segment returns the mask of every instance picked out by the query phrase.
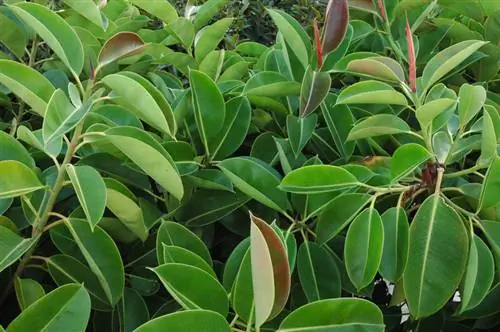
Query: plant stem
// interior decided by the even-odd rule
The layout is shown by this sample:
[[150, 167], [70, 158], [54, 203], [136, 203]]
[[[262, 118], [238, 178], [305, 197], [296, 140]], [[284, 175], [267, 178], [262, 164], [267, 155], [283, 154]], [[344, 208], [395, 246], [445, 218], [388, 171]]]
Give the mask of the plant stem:
[[477, 171], [482, 169], [485, 168], [484, 166], [480, 165], [476, 165], [472, 167], [464, 170], [446, 174], [444, 176], [447, 178], [453, 178], [460, 177], [462, 176], [471, 174], [476, 172]]

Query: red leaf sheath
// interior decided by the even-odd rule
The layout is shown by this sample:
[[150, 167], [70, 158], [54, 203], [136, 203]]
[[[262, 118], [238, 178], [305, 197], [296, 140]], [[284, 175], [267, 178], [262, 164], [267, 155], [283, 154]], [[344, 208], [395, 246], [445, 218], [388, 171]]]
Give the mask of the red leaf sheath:
[[406, 20], [406, 37], [408, 48], [408, 53], [409, 75], [409, 82], [412, 92], [416, 92], [416, 63], [415, 52], [412, 33], [408, 21], [407, 17]]
[[346, 0], [330, 0], [327, 7], [323, 31], [322, 46], [323, 53], [327, 54], [336, 49], [342, 41], [345, 35], [348, 26], [349, 18], [348, 4]]
[[378, 5], [380, 13], [381, 16], [384, 21], [387, 21], [387, 17], [385, 8], [383, 0], [378, 0]]
[[320, 33], [316, 19], [315, 18], [313, 22], [314, 30], [314, 36], [316, 49], [317, 59], [318, 68], [321, 68], [323, 63], [323, 57], [321, 41], [320, 37]]

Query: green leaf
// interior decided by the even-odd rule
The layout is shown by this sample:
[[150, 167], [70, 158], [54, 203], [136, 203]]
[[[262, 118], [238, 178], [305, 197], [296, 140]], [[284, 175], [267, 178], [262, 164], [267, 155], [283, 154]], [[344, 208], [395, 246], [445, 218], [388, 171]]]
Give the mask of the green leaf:
[[437, 82], [447, 74], [454, 69], [481, 47], [487, 43], [487, 42], [475, 40], [467, 40], [453, 45], [437, 53], [426, 65], [423, 70], [422, 79], [423, 93], [425, 93], [433, 84]]
[[286, 119], [286, 124], [287, 132], [290, 142], [291, 147], [296, 158], [302, 150], [310, 140], [316, 127], [318, 119], [317, 115], [313, 114], [306, 117], [297, 117], [293, 115], [288, 115]]
[[59, 331], [85, 331], [90, 315], [90, 298], [83, 286], [75, 284], [69, 284], [58, 288], [43, 297], [24, 310], [7, 328], [7, 332], [38, 331], [54, 332]]
[[198, 67], [198, 70], [206, 74], [214, 81], [218, 81], [220, 76], [223, 64], [224, 64], [225, 52], [224, 50], [213, 50], [208, 53], [201, 61]]
[[207, 75], [199, 71], [191, 70], [189, 76], [192, 92], [192, 100], [195, 118], [199, 133], [206, 150], [206, 154], [210, 154], [209, 145], [210, 139], [217, 137], [224, 125], [225, 113], [226, 115], [224, 99], [215, 82]]
[[74, 283], [83, 284], [90, 296], [92, 301], [92, 308], [100, 310], [109, 310], [113, 304], [109, 303], [105, 293], [96, 275], [85, 265], [74, 257], [66, 255], [55, 255], [48, 258], [47, 263], [48, 271], [56, 284], [60, 286], [65, 284]]
[[213, 276], [201, 269], [196, 267], [178, 263], [167, 263], [153, 269], [169, 293], [185, 310], [202, 309], [212, 310], [226, 317], [228, 313], [229, 307], [228, 295], [222, 285]]
[[305, 241], [300, 247], [297, 256], [297, 269], [301, 287], [308, 301], [312, 302], [324, 299], [340, 297], [341, 293], [341, 277], [335, 261], [328, 252], [316, 243]]
[[500, 159], [498, 156], [492, 163], [488, 169], [487, 173], [482, 186], [481, 193], [478, 206], [476, 211], [480, 211], [484, 209], [487, 209], [499, 204], [498, 198], [498, 194], [500, 191]]
[[325, 103], [322, 106], [322, 113], [332, 138], [333, 139], [338, 150], [346, 161], [350, 159], [356, 146], [355, 142], [348, 142], [346, 141], [350, 131], [354, 124], [354, 117], [351, 111], [347, 105], [336, 105], [330, 106]]
[[165, 27], [165, 30], [169, 32], [174, 39], [181, 43], [186, 50], [190, 50], [192, 46], [195, 36], [195, 28], [193, 22], [183, 17], [179, 17]]
[[409, 255], [407, 264], [403, 277], [405, 293], [410, 312], [416, 319], [430, 316], [442, 308], [448, 301], [458, 287], [466, 266], [468, 249], [468, 236], [462, 221], [455, 210], [445, 204], [439, 194], [433, 194], [424, 201], [417, 212], [410, 227]]
[[492, 286], [495, 273], [493, 256], [487, 245], [477, 235], [473, 234], [470, 245], [467, 267], [460, 286], [461, 301], [458, 311], [460, 313], [471, 309], [479, 305], [487, 295], [490, 288]]
[[172, 245], [167, 245], [163, 243], [163, 251], [164, 263], [180, 263], [199, 268], [203, 270], [213, 276], [213, 277], [217, 277], [211, 266], [201, 257], [195, 253], [187, 249], [178, 246]]
[[13, 54], [18, 58], [22, 58], [24, 54], [27, 42], [27, 38], [25, 32], [18, 26], [14, 20], [0, 12], [0, 25], [3, 29], [0, 33], [0, 42]]
[[16, 277], [14, 281], [15, 292], [21, 311], [25, 310], [29, 306], [44, 296], [45, 292], [42, 286], [36, 281], [32, 279], [23, 279]]
[[486, 98], [486, 90], [481, 86], [475, 86], [465, 83], [460, 88], [459, 94], [458, 113], [460, 121], [460, 128], [464, 128], [478, 113], [484, 105]]
[[247, 98], [243, 96], [238, 96], [227, 101], [225, 105], [225, 116], [222, 128], [218, 134], [214, 138], [209, 140], [209, 146], [210, 154], [214, 160], [222, 160], [235, 152], [241, 145], [247, 135], [250, 126], [252, 111], [251, 106]]
[[327, 54], [335, 50], [341, 43], [344, 38], [349, 22], [349, 13], [347, 0], [337, 0], [335, 1], [329, 1], [326, 10], [322, 39], [322, 49], [325, 54]]
[[396, 182], [409, 175], [417, 168], [432, 157], [429, 151], [422, 146], [418, 144], [414, 143], [409, 143], [401, 146], [394, 152], [391, 162], [391, 171], [392, 181]]
[[124, 331], [137, 331], [136, 328], [145, 323], [149, 321], [150, 317], [147, 305], [145, 301], [138, 291], [132, 288], [125, 288], [124, 294], [122, 299], [119, 305], [119, 315], [121, 319], [121, 323]]
[[296, 20], [288, 14], [280, 10], [268, 9], [267, 10], [287, 44], [293, 46], [292, 51], [304, 69], [309, 65], [309, 52], [311, 49], [311, 43], [306, 33]]
[[13, 137], [4, 131], [0, 131], [0, 161], [5, 160], [15, 160], [20, 162], [30, 168], [34, 168], [36, 166], [33, 158], [23, 145], [17, 140]]
[[174, 331], [195, 332], [199, 331], [212, 332], [231, 332], [231, 328], [224, 317], [218, 313], [208, 310], [189, 310], [187, 311], [181, 311], [162, 316], [154, 319], [137, 328], [134, 332], [146, 332], [169, 331]]
[[336, 190], [345, 189], [355, 186], [358, 182], [354, 176], [346, 170], [338, 166], [326, 165], [310, 165], [294, 170], [286, 175], [279, 185], [280, 189], [288, 192], [297, 193], [305, 193], [309, 194], [318, 193], [323, 193]]
[[138, 117], [153, 127], [165, 133], [170, 136], [173, 134], [168, 121], [160, 106], [155, 98], [154, 94], [162, 94], [150, 83], [145, 83], [146, 80], [137, 74], [128, 72], [115, 73], [102, 78], [102, 82], [112, 89], [128, 107], [128, 109]]
[[75, 241], [93, 273], [96, 275], [106, 295], [107, 301], [113, 305], [115, 305], [123, 295], [124, 283], [124, 267], [117, 247], [109, 235], [98, 226], [92, 230], [88, 223], [80, 219], [72, 219], [65, 224]]
[[402, 277], [408, 257], [409, 235], [409, 223], [404, 209], [400, 207], [392, 207], [384, 212], [381, 217], [382, 219], [384, 234], [384, 240], [382, 256], [379, 271], [384, 278], [395, 283]]
[[426, 128], [430, 126], [433, 120], [437, 118], [438, 116], [456, 105], [456, 100], [452, 99], [444, 98], [429, 101], [416, 109], [416, 117], [420, 124], [422, 128]]
[[247, 82], [243, 91], [247, 95], [253, 103], [253, 98], [258, 97], [271, 97], [273, 98], [291, 96], [299, 96], [301, 87], [297, 82], [291, 81], [285, 76], [277, 72], [263, 71], [252, 76]]
[[300, 95], [300, 109], [299, 113], [301, 117], [306, 117], [311, 113], [323, 102], [327, 95], [330, 89], [331, 85], [331, 79], [330, 74], [323, 72], [315, 71], [308, 67], [303, 78]]
[[106, 194], [106, 199], [105, 204], [108, 209], [124, 224], [126, 228], [139, 238], [143, 243], [148, 238], [148, 230], [145, 223], [142, 210], [138, 204], [136, 196], [124, 185], [118, 181], [111, 178], [106, 178], [103, 183], [105, 185], [104, 189]]
[[79, 201], [82, 208], [92, 229], [94, 228], [103, 216], [106, 205], [106, 186], [100, 174], [93, 168], [89, 166], [75, 166], [68, 164], [66, 168], [66, 171], [70, 179]]
[[150, 14], [159, 18], [164, 22], [168, 24], [172, 22], [178, 18], [177, 12], [174, 6], [168, 1], [161, 1], [139, 0], [129, 0], [129, 2], [138, 7], [142, 9]]
[[433, 151], [438, 162], [445, 164], [449, 157], [451, 150], [453, 146], [453, 139], [448, 131], [439, 131], [433, 135], [432, 140], [432, 145]]
[[281, 175], [268, 165], [258, 159], [250, 157], [236, 157], [234, 158], [226, 159], [219, 163], [218, 167], [228, 176], [236, 188], [252, 198], [273, 209], [284, 212], [289, 209], [289, 204], [286, 193], [277, 188], [281, 179]]
[[65, 3], [76, 12], [84, 17], [97, 26], [106, 31], [107, 26], [108, 26], [107, 22], [107, 18], [101, 13], [99, 8], [94, 1], [70, 0], [64, 0], [64, 4]]
[[231, 290], [231, 297], [232, 307], [237, 315], [247, 322], [251, 322], [253, 316], [254, 306], [254, 296], [252, 282], [252, 273], [251, 256], [250, 249], [248, 249], [242, 259]]
[[234, 192], [232, 184], [228, 177], [224, 175], [221, 171], [214, 169], [201, 169], [187, 177], [199, 188], [205, 189], [220, 190]]
[[411, 133], [411, 129], [405, 121], [395, 115], [385, 114], [378, 114], [369, 117], [363, 120], [354, 126], [348, 134], [347, 141], [357, 140], [372, 137], [384, 135], [391, 135], [405, 133]]
[[363, 59], [357, 59], [350, 61], [347, 65], [347, 69], [353, 72], [369, 76], [387, 81], [396, 82], [405, 82], [405, 75], [403, 70], [398, 62], [390, 58], [386, 57], [381, 57], [376, 56]]
[[102, 47], [97, 58], [99, 67], [103, 67], [108, 64], [123, 58], [135, 55], [143, 51], [146, 45], [139, 35], [132, 32], [119, 32], [107, 40]]
[[374, 278], [380, 265], [384, 241], [384, 231], [381, 217], [375, 208], [371, 207], [361, 212], [352, 222], [347, 232], [344, 251], [345, 262], [348, 275], [353, 284], [358, 291], [369, 285]]
[[30, 249], [33, 244], [37, 242], [38, 238], [22, 238], [12, 231], [4, 226], [0, 226], [0, 243], [2, 244], [0, 248], [0, 272], [2, 271], [15, 262], [27, 251]]
[[489, 112], [484, 112], [483, 117], [483, 128], [482, 135], [481, 152], [480, 156], [477, 161], [477, 165], [489, 165], [497, 156], [497, 139], [495, 131], [495, 126]]
[[83, 69], [84, 61], [84, 52], [82, 44], [78, 36], [71, 26], [61, 17], [47, 7], [39, 4], [22, 2], [10, 7], [13, 11], [16, 14], [41, 37], [63, 62], [75, 75], [79, 75]]
[[105, 137], [117, 148], [136, 164], [141, 169], [150, 176], [167, 191], [171, 193], [176, 199], [181, 200], [184, 194], [183, 184], [178, 171], [172, 159], [166, 150], [152, 137], [146, 132], [134, 127], [114, 127], [105, 131]]
[[229, 28], [233, 22], [233, 18], [224, 18], [217, 21], [211, 25], [205, 27], [199, 31], [195, 39], [194, 47], [195, 49], [195, 59], [200, 62], [212, 51], [216, 49], [216, 48], [224, 37]]
[[339, 104], [383, 104], [400, 105], [407, 106], [408, 102], [405, 96], [395, 90], [388, 84], [377, 81], [367, 80], [368, 81], [363, 81], [353, 84], [342, 90], [338, 97], [337, 102]]
[[371, 199], [371, 195], [358, 193], [348, 193], [346, 194], [342, 194], [333, 199], [322, 212], [319, 216], [316, 228], [317, 242], [321, 244], [325, 244], [341, 232], [361, 211], [364, 207]]
[[[248, 237], [238, 243], [229, 256], [225, 263], [222, 277], [222, 281], [224, 288], [230, 293], [233, 286], [239, 270], [245, 256], [249, 251], [250, 242], [250, 238]], [[248, 256], [248, 261], [250, 258]]]
[[40, 181], [37, 176], [31, 169], [21, 162], [14, 160], [8, 160], [4, 161], [0, 161], [0, 199], [10, 198], [28, 194], [44, 187], [44, 186]]
[[206, 246], [198, 236], [181, 224], [169, 221], [163, 221], [157, 233], [156, 242], [156, 253], [158, 261], [160, 265], [165, 263], [163, 248], [163, 244], [168, 245], [175, 245], [186, 249], [200, 256], [211, 266], [212, 264], [212, 260], [209, 252]]
[[271, 226], [261, 219], [250, 214], [251, 221], [250, 240], [251, 263], [252, 269], [252, 280], [255, 308], [255, 324], [258, 328], [266, 321], [278, 315], [283, 309], [288, 299], [290, 293], [291, 281], [290, 269], [285, 245]]
[[278, 332], [313, 331], [351, 331], [384, 332], [384, 322], [382, 313], [378, 307], [370, 301], [358, 298], [340, 298], [338, 299], [326, 299], [307, 304], [297, 309], [287, 316], [281, 323]]
[[37, 113], [42, 116], [44, 115], [49, 101], [55, 90], [55, 89], [48, 79], [37, 71], [23, 64], [9, 60], [0, 59], [0, 83], [4, 85], [27, 104]]

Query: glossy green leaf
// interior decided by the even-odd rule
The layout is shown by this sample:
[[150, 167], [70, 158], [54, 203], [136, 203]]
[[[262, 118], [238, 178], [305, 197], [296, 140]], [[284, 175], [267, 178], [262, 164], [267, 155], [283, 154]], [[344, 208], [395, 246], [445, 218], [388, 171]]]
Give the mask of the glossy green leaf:
[[185, 310], [202, 309], [211, 310], [225, 316], [228, 314], [229, 304], [227, 293], [221, 284], [210, 274], [199, 268], [179, 263], [166, 263], [156, 268], [152, 269], [158, 276], [162, 283], [170, 294]]
[[251, 263], [252, 269], [252, 280], [255, 308], [255, 322], [256, 326], [260, 326], [266, 321], [278, 315], [283, 309], [287, 302], [290, 291], [291, 283], [290, 269], [285, 245], [271, 226], [261, 219], [250, 214], [251, 221], [250, 240]]
[[24, 54], [27, 41], [27, 37], [24, 31], [10, 18], [4, 13], [0, 13], [0, 25], [3, 29], [0, 33], [0, 42], [13, 54], [21, 59]]
[[348, 275], [353, 284], [359, 291], [371, 283], [377, 273], [381, 260], [384, 241], [384, 231], [381, 217], [376, 209], [372, 207], [360, 213], [352, 222], [347, 232], [344, 253], [346, 267]]
[[149, 321], [150, 317], [147, 305], [144, 298], [140, 295], [138, 291], [132, 288], [125, 288], [124, 294], [122, 299], [118, 306], [119, 314], [124, 331], [136, 331], [136, 328]]
[[14, 160], [18, 161], [31, 168], [35, 168], [35, 162], [33, 158], [23, 145], [12, 136], [7, 133], [3, 131], [0, 131], [0, 161], [5, 160]]
[[349, 193], [345, 194], [342, 194], [333, 199], [322, 212], [319, 216], [316, 228], [317, 242], [321, 244], [324, 244], [329, 241], [342, 231], [361, 211], [364, 207], [371, 199], [371, 195], [358, 193]]
[[391, 58], [383, 57], [370, 57], [362, 59], [357, 59], [350, 61], [347, 65], [347, 69], [350, 71], [361, 74], [388, 81], [397, 82], [405, 82], [405, 76], [404, 72], [399, 63]]
[[214, 160], [221, 160], [229, 156], [237, 150], [242, 145], [250, 127], [252, 108], [247, 98], [243, 96], [239, 96], [231, 99], [225, 103], [225, 116], [221, 131], [213, 138], [209, 142], [209, 146], [210, 154]]
[[201, 257], [210, 265], [212, 265], [212, 260], [209, 252], [206, 246], [198, 236], [181, 224], [169, 221], [164, 221], [158, 230], [156, 240], [156, 253], [159, 265], [165, 263], [163, 249], [163, 244], [168, 245], [173, 245], [181, 247], [193, 252]]
[[247, 94], [251, 101], [256, 97], [271, 97], [273, 98], [289, 96], [299, 96], [301, 87], [297, 82], [291, 81], [286, 77], [280, 73], [267, 71], [262, 71], [251, 77], [247, 82], [243, 91], [243, 92]]
[[44, 187], [44, 186], [40, 181], [37, 176], [31, 169], [21, 162], [14, 160], [7, 160], [3, 161], [0, 161], [0, 199], [10, 198], [28, 194]]
[[323, 299], [340, 297], [341, 293], [341, 280], [340, 273], [335, 262], [329, 253], [319, 245], [313, 242], [304, 242], [299, 248], [297, 256], [297, 270], [301, 287], [309, 303]]
[[188, 50], [191, 48], [195, 37], [195, 28], [193, 22], [183, 17], [179, 17], [165, 27], [167, 31], [171, 34], [172, 39], [175, 39], [182, 44], [185, 49]]
[[105, 137], [117, 148], [136, 164], [141, 169], [150, 176], [167, 191], [179, 200], [183, 198], [184, 192], [183, 184], [177, 169], [168, 152], [148, 133], [137, 128], [131, 127], [116, 127], [106, 130]]
[[70, 222], [65, 224], [92, 271], [97, 277], [106, 295], [107, 301], [113, 305], [117, 303], [123, 294], [124, 284], [124, 267], [117, 247], [109, 235], [98, 226], [92, 230], [88, 223], [80, 219], [71, 219]]
[[463, 312], [473, 308], [480, 304], [487, 295], [493, 283], [494, 274], [494, 263], [493, 256], [489, 248], [481, 239], [481, 238], [474, 234], [470, 242], [470, 246], [467, 267], [460, 286], [460, 290], [461, 300], [458, 312]]
[[[250, 238], [248, 237], [238, 243], [229, 256], [224, 266], [224, 270], [222, 276], [222, 281], [224, 288], [230, 293], [234, 283], [241, 265], [245, 256], [249, 250], [250, 242]], [[248, 253], [248, 255], [248, 261], [250, 258]]]
[[323, 193], [336, 190], [349, 188], [354, 186], [358, 183], [356, 178], [346, 170], [338, 166], [326, 165], [312, 165], [299, 168], [287, 174], [281, 182], [279, 186], [280, 189], [288, 192], [297, 193], [305, 193], [309, 194], [316, 193]]
[[89, 166], [75, 166], [67, 164], [66, 171], [70, 179], [79, 201], [82, 208], [92, 229], [94, 228], [103, 216], [106, 205], [106, 187], [99, 173], [93, 168]]
[[426, 128], [430, 126], [433, 120], [437, 118], [441, 114], [448, 110], [452, 107], [455, 107], [456, 100], [445, 98], [440, 98], [442, 99], [437, 99], [429, 102], [417, 108], [416, 112], [416, 116], [422, 128]]
[[306, 117], [297, 117], [293, 115], [288, 115], [286, 119], [286, 124], [287, 132], [290, 142], [290, 144], [295, 156], [298, 156], [299, 154], [309, 141], [311, 138], [316, 127], [318, 119], [317, 115], [313, 114]]
[[130, 3], [159, 18], [164, 22], [168, 24], [172, 22], [179, 17], [174, 6], [168, 1], [161, 1], [139, 0], [129, 0]]
[[98, 58], [98, 63], [100, 67], [106, 66], [108, 64], [118, 60], [126, 57], [135, 55], [143, 51], [146, 45], [139, 35], [131, 32], [119, 32], [107, 40], [102, 47], [99, 53]]
[[81, 15], [94, 24], [104, 30], [108, 27], [107, 19], [102, 15], [98, 6], [94, 1], [70, 0], [64, 0], [65, 5], [66, 4], [76, 12]]
[[180, 263], [199, 268], [210, 274], [214, 277], [216, 277], [215, 273], [210, 265], [201, 257], [195, 253], [179, 246], [163, 244], [163, 251], [164, 263]]
[[213, 80], [218, 81], [220, 76], [225, 56], [225, 50], [213, 50], [208, 53], [199, 64], [198, 69], [199, 71], [204, 73], [208, 76]]
[[186, 311], [181, 311], [158, 317], [142, 325], [135, 330], [135, 332], [145, 332], [168, 331], [177, 331], [194, 332], [198, 331], [213, 332], [231, 332], [231, 329], [225, 317], [211, 310], [190, 310]]
[[453, 45], [439, 52], [430, 60], [428, 62], [424, 68], [422, 75], [422, 85], [424, 89], [423, 91], [427, 91], [433, 84], [437, 82], [447, 74], [458, 66], [476, 51], [487, 43], [483, 41], [473, 40], [467, 40]]
[[450, 153], [453, 146], [453, 139], [448, 131], [439, 131], [433, 135], [432, 140], [432, 145], [433, 151], [438, 162], [445, 164], [445, 163], [449, 158]]
[[90, 315], [90, 298], [83, 286], [75, 284], [69, 284], [58, 288], [43, 297], [24, 310], [7, 328], [7, 332], [38, 331], [45, 331], [49, 332], [64, 331], [85, 331]]
[[273, 209], [280, 211], [285, 211], [289, 209], [289, 204], [286, 193], [277, 188], [282, 177], [271, 167], [258, 159], [250, 157], [234, 157], [220, 162], [218, 166], [230, 179], [236, 188], [252, 198]]
[[489, 112], [484, 112], [483, 117], [482, 144], [481, 142], [481, 153], [477, 162], [478, 165], [488, 165], [494, 160], [495, 160], [498, 154], [497, 151], [497, 139], [495, 131], [495, 126]]
[[22, 125], [17, 128], [17, 138], [22, 141], [32, 146], [45, 153], [53, 158], [58, 156], [62, 148], [63, 139], [61, 138], [54, 140], [47, 145], [45, 145], [43, 138], [43, 130], [41, 129], [37, 130], [33, 132], [26, 127]]
[[300, 110], [299, 112], [301, 117], [306, 117], [314, 111], [323, 101], [326, 97], [330, 89], [331, 85], [331, 79], [330, 74], [323, 72], [315, 71], [308, 67], [303, 78], [300, 95]]
[[224, 175], [221, 171], [214, 169], [201, 169], [187, 177], [199, 188], [205, 189], [220, 190], [234, 192], [232, 184], [228, 177]]
[[55, 90], [55, 89], [48, 79], [37, 71], [23, 64], [9, 60], [0, 59], [0, 83], [4, 85], [27, 104], [37, 113], [43, 116], [47, 107], [49, 101]]
[[254, 297], [252, 281], [252, 270], [250, 249], [248, 249], [242, 259], [231, 290], [231, 297], [232, 307], [237, 314], [246, 322], [250, 322], [254, 314]]
[[411, 133], [411, 129], [405, 121], [395, 115], [385, 114], [379, 114], [368, 117], [354, 126], [348, 134], [347, 141], [355, 140], [384, 135], [391, 135], [405, 133]]
[[72, 27], [61, 17], [47, 7], [36, 3], [27, 3], [23, 2], [10, 7], [22, 20], [38, 34], [65, 64], [75, 75], [79, 75], [83, 69], [84, 61], [84, 52], [82, 44], [78, 36]]
[[457, 289], [465, 269], [469, 244], [467, 233], [461, 219], [453, 208], [448, 206], [438, 194], [433, 194], [422, 203], [410, 227], [409, 257], [403, 277], [405, 293], [411, 314], [418, 319], [432, 315], [443, 307]]
[[378, 307], [370, 301], [358, 298], [340, 298], [338, 299], [326, 299], [307, 304], [297, 309], [287, 316], [282, 322], [278, 331], [281, 332], [312, 331], [316, 332], [325, 331], [348, 331], [355, 330], [371, 332], [380, 332], [384, 331], [384, 322], [382, 313]]
[[211, 25], [205, 27], [199, 31], [195, 39], [195, 57], [198, 62], [200, 62], [212, 51], [216, 49], [216, 48], [224, 37], [227, 31], [233, 22], [233, 18], [224, 18], [217, 21]]
[[486, 100], [486, 90], [481, 86], [475, 86], [465, 83], [460, 88], [459, 94], [458, 113], [460, 121], [460, 127], [463, 128], [476, 116], [483, 106]]
[[431, 158], [432, 156], [424, 147], [418, 144], [414, 143], [411, 143], [400, 146], [394, 153], [391, 162], [391, 171], [392, 181], [396, 182], [412, 173], [412, 172], [422, 164]]
[[478, 206], [477, 211], [490, 208], [498, 204], [498, 194], [500, 191], [500, 159], [498, 156], [492, 163], [488, 169], [487, 173], [482, 186], [481, 193]]
[[377, 81], [367, 80], [368, 81], [363, 81], [353, 84], [342, 90], [338, 97], [337, 102], [339, 104], [383, 104], [400, 105], [407, 106], [408, 102], [405, 96], [395, 90], [388, 84]]
[[400, 207], [392, 207], [384, 212], [381, 217], [382, 219], [384, 235], [383, 251], [379, 270], [382, 276], [389, 281], [396, 283], [402, 277], [408, 257], [409, 239], [409, 223], [404, 209]]
[[37, 242], [37, 238], [22, 238], [12, 231], [4, 226], [0, 226], [0, 244], [1, 242], [0, 251], [0, 271], [2, 271], [9, 266], [18, 260], [24, 253], [30, 249], [33, 244]]
[[343, 40], [348, 26], [349, 21], [348, 0], [332, 0], [328, 2], [326, 10], [324, 28], [322, 38], [322, 49], [325, 54], [329, 53], [335, 50]]
[[350, 131], [354, 124], [354, 118], [351, 111], [347, 105], [339, 105], [329, 106], [325, 103], [322, 107], [322, 113], [332, 138], [333, 139], [338, 150], [344, 158], [345, 160], [349, 160], [353, 153], [356, 145], [355, 142], [350, 141], [346, 141]]
[[45, 292], [42, 286], [36, 280], [26, 278], [24, 279], [17, 277], [14, 281], [14, 286], [17, 299], [21, 311], [25, 310], [29, 306], [44, 296]]

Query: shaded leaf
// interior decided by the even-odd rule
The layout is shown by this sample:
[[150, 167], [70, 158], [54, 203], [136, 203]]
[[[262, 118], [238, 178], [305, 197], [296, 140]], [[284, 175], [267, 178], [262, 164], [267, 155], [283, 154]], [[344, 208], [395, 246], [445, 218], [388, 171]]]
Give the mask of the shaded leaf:
[[384, 235], [383, 251], [379, 270], [382, 276], [388, 280], [395, 283], [402, 277], [408, 257], [409, 235], [409, 226], [407, 217], [404, 209], [400, 207], [394, 207], [385, 211], [381, 216], [383, 225]]
[[14, 281], [15, 292], [21, 311], [25, 310], [29, 306], [44, 296], [45, 292], [42, 286], [36, 281], [32, 279], [27, 278], [23, 279], [16, 277]]
[[331, 83], [331, 79], [330, 74], [324, 72], [314, 71], [309, 66], [303, 78], [300, 95], [300, 116], [305, 117], [314, 111], [323, 101], [326, 97], [330, 89]]

